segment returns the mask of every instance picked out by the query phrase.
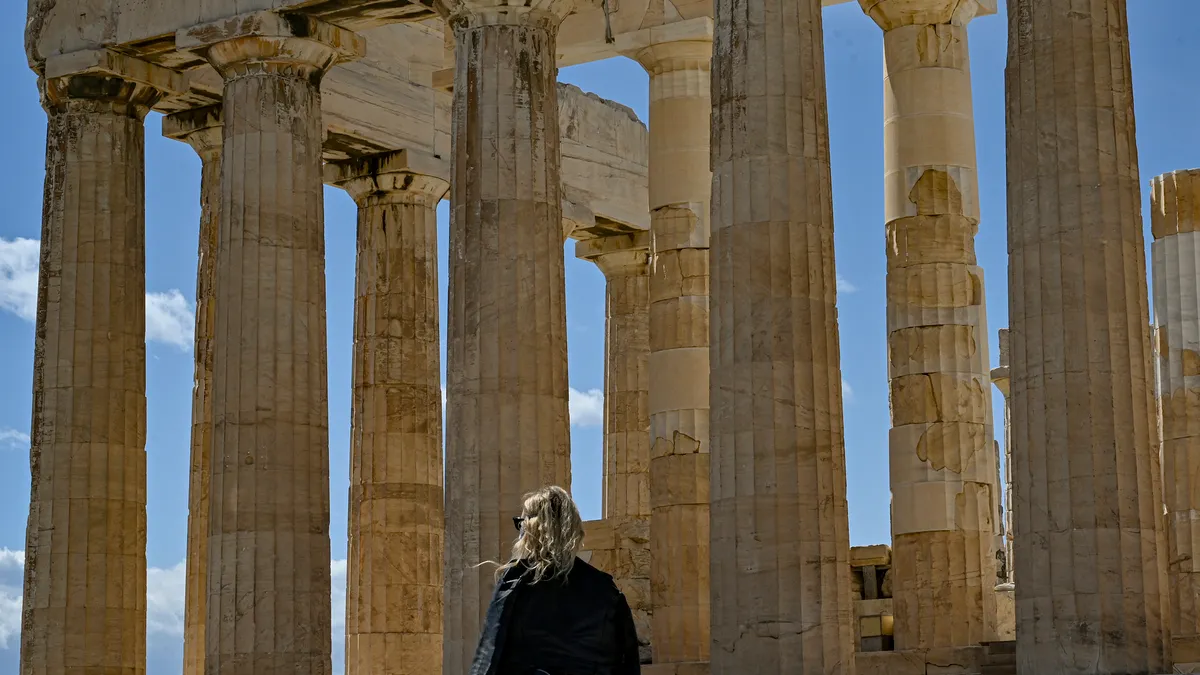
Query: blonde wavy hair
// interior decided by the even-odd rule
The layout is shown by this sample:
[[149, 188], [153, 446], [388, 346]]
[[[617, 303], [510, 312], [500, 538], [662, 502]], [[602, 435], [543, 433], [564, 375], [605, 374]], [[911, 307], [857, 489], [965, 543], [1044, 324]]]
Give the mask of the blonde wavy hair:
[[583, 524], [577, 507], [568, 493], [562, 487], [550, 486], [525, 495], [520, 523], [521, 531], [513, 546], [510, 561], [497, 569], [497, 579], [503, 576], [511, 569], [522, 564], [526, 566], [534, 584], [546, 579], [562, 578], [570, 573], [583, 543]]

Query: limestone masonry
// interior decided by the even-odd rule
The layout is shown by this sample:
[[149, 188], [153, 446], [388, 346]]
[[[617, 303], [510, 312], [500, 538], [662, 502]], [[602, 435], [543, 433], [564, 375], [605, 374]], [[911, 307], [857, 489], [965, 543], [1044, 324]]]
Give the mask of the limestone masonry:
[[[190, 675], [331, 674], [329, 433], [328, 410], [323, 186], [344, 188], [358, 205], [345, 644], [348, 675], [467, 675], [494, 580], [486, 561], [505, 559], [522, 493], [550, 483], [571, 487], [564, 241], [606, 277], [603, 519], [587, 523], [584, 558], [612, 574], [632, 606], [648, 675], [1143, 675], [1200, 668], [1200, 169], [1153, 179], [1153, 326], [1149, 306], [1125, 1], [1009, 0], [1008, 129], [1009, 317], [994, 370], [976, 237], [981, 220], [967, 28], [972, 21], [998, 21], [996, 0], [858, 0], [883, 42], [886, 279], [892, 542], [851, 549], [849, 542], [822, 7], [837, 0], [30, 0], [25, 44], [48, 120], [21, 658], [21, 675], [146, 675], [145, 115], [163, 112], [163, 133], [196, 149], [202, 170], [183, 673]], [[556, 81], [558, 67], [618, 56], [634, 59], [649, 74], [649, 129], [628, 108]], [[448, 198], [451, 212], [446, 327], [439, 324], [436, 206]], [[1004, 395], [1004, 437], [993, 430], [992, 385]], [[444, 410], [438, 344], [448, 335]]]

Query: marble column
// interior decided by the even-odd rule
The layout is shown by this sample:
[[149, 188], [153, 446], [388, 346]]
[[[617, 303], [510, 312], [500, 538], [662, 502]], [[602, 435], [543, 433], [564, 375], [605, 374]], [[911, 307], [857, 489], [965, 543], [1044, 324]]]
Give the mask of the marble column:
[[603, 517], [613, 530], [617, 545], [615, 565], [606, 571], [612, 574], [630, 604], [642, 644], [651, 645], [650, 474], [650, 430], [648, 361], [650, 356], [649, 293], [649, 232], [642, 232], [579, 241], [575, 247], [577, 258], [593, 261], [606, 277], [603, 508]]
[[574, 3], [556, 0], [521, 6], [450, 1], [446, 9], [456, 40], [452, 124], [453, 145], [449, 266], [446, 449], [446, 589], [444, 670], [447, 675], [464, 675], [471, 662], [494, 585], [494, 566], [480, 563], [507, 561], [516, 535], [511, 518], [520, 513], [525, 493], [552, 483], [570, 489], [571, 474], [565, 300], [563, 223], [561, 218], [559, 132], [554, 43], [560, 22]]
[[1009, 329], [1000, 329], [998, 333], [999, 350], [998, 367], [991, 370], [991, 381], [1004, 397], [1003, 485], [1002, 490], [1004, 510], [1003, 528], [1005, 535], [1005, 544], [1004, 553], [1005, 573], [1003, 581], [1013, 583], [1013, 548], [1015, 536], [1013, 512], [1012, 477], [1012, 454], [1011, 413], [1009, 400], [1010, 392], [1010, 364]]
[[104, 672], [116, 675], [143, 675], [146, 671], [146, 495], [144, 117], [165, 92], [181, 89], [179, 75], [105, 50], [50, 57], [38, 82], [48, 117], [45, 183], [36, 323], [30, 465], [32, 480], [26, 547], [19, 672], [31, 675]]
[[978, 14], [995, 13], [995, 0], [859, 0], [861, 7], [884, 31], [885, 101], [884, 119], [888, 353], [892, 426], [889, 436], [893, 542], [892, 584], [896, 650], [972, 646], [986, 639], [994, 616], [995, 540], [1000, 493], [994, 447], [983, 271], [977, 264], [974, 242], [980, 219], [967, 23]]
[[825, 69], [820, 0], [716, 0], [713, 68], [711, 396], [712, 420], [712, 673], [835, 675], [853, 673], [854, 638], [850, 570]]
[[705, 17], [703, 39], [650, 44], [634, 55], [650, 76], [649, 192], [651, 227], [649, 398], [651, 453], [650, 465], [652, 626], [655, 665], [708, 661], [710, 648], [709, 547], [709, 200], [713, 183], [708, 161], [712, 106], [710, 94], [711, 22]]
[[164, 117], [162, 123], [163, 136], [191, 144], [201, 160], [200, 214], [195, 319], [195, 365], [192, 410], [191, 455], [188, 508], [184, 620], [184, 646], [183, 675], [204, 675], [206, 625], [210, 465], [213, 424], [212, 413], [212, 394], [217, 236], [219, 228], [223, 144], [220, 105], [177, 113]]
[[1162, 457], [1167, 523], [1170, 599], [1170, 627], [1176, 663], [1200, 661], [1200, 492], [1196, 484], [1200, 476], [1200, 169], [1164, 174], [1152, 180], [1152, 264], [1154, 321], [1158, 335], [1157, 371], [1162, 411]]
[[303, 17], [260, 13], [180, 31], [177, 46], [203, 53], [224, 78], [224, 137], [215, 293], [212, 470], [210, 479], [209, 566], [205, 670], [211, 675], [240, 675], [284, 671], [298, 675], [327, 675], [331, 668], [328, 414], [322, 161], [323, 130], [319, 84], [324, 73], [338, 61], [362, 55], [365, 45], [346, 30]]
[[412, 151], [400, 151], [326, 167], [326, 182], [345, 188], [359, 205], [352, 408], [348, 578], [346, 601], [346, 674], [425, 675], [442, 671], [443, 540], [444, 536], [438, 264], [436, 206], [448, 189], [449, 162]]
[[1168, 614], [1161, 478], [1157, 452], [1148, 304], [1126, 2], [1079, 3], [1074, 0], [1015, 0], [1008, 5], [1010, 43], [1006, 76], [1011, 360], [1011, 419], [1013, 442], [1018, 673], [1022, 674], [1099, 675], [1168, 672]]

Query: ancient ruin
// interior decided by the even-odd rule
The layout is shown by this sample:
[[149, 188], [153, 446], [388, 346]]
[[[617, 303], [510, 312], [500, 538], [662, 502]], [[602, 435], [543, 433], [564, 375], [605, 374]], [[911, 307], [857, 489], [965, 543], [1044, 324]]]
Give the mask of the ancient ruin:
[[[1187, 170], [1154, 179], [1154, 330], [1149, 325], [1125, 1], [1010, 0], [1008, 89], [1010, 330], [1001, 331], [999, 367], [991, 371], [983, 274], [974, 252], [980, 215], [967, 24], [997, 13], [996, 0], [858, 0], [884, 41], [886, 241], [892, 543], [849, 547], [822, 9], [848, 0], [161, 0], [30, 0], [26, 45], [49, 121], [36, 342], [32, 471], [21, 659], [23, 675], [145, 674], [146, 578], [144, 116], [162, 112], [164, 135], [192, 145], [202, 161], [184, 675], [325, 674], [330, 673], [329, 462], [323, 185], [344, 188], [359, 207], [352, 402], [351, 460], [346, 673], [466, 675], [492, 587], [491, 571], [474, 564], [506, 556], [521, 494], [547, 483], [571, 485], [563, 242], [607, 279], [603, 519], [588, 523], [585, 558], [614, 575], [634, 610], [649, 675], [1138, 674], [1200, 671], [1200, 583], [1193, 447], [1200, 389], [1199, 173]], [[634, 58], [649, 74], [650, 119], [556, 80], [558, 67], [615, 56]], [[448, 323], [440, 326], [435, 207], [445, 198], [451, 205]], [[991, 385], [1005, 394], [1003, 446], [992, 426]], [[439, 336], [448, 342], [445, 416], [441, 398]]]

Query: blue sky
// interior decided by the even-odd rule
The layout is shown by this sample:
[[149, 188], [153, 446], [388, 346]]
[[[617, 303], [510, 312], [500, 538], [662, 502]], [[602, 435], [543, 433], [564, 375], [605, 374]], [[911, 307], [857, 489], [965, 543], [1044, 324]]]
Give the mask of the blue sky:
[[[843, 376], [848, 385], [845, 414], [851, 537], [855, 545], [889, 540], [887, 447], [888, 407], [885, 358], [882, 103], [882, 42], [880, 30], [852, 2], [825, 10], [825, 23], [838, 271], [848, 285], [839, 297]], [[150, 341], [148, 350], [149, 580], [149, 673], [179, 673], [192, 376], [191, 313], [194, 299], [200, 165], [191, 148], [162, 138], [157, 115], [147, 120], [147, 262]], [[45, 120], [23, 50], [24, 3], [0, 2], [0, 89], [6, 93], [0, 124], [5, 133], [6, 159], [0, 166], [0, 364], [5, 383], [0, 388], [0, 675], [16, 674], [22, 553], [29, 492], [28, 460], [37, 243], [40, 234]], [[1200, 166], [1200, 73], [1200, 43], [1194, 39], [1200, 8], [1193, 0], [1152, 0], [1130, 3], [1142, 185], [1161, 172]], [[996, 359], [996, 329], [1007, 326], [1003, 69], [1006, 56], [1006, 20], [1002, 14], [974, 21], [970, 31], [983, 220], [976, 246], [986, 275], [992, 360]], [[355, 240], [355, 206], [342, 191], [328, 189], [326, 195], [332, 528], [335, 588], [344, 582], [350, 402], [351, 322]], [[574, 490], [586, 518], [599, 517], [601, 456], [600, 391], [603, 386], [603, 277], [591, 264], [576, 261], [567, 246], [568, 331], [573, 421]], [[643, 121], [648, 119], [646, 73], [632, 61], [615, 59], [561, 70], [560, 79], [632, 107]], [[447, 204], [438, 209], [444, 298]], [[1002, 408], [996, 395], [997, 433], [1001, 433]]]

